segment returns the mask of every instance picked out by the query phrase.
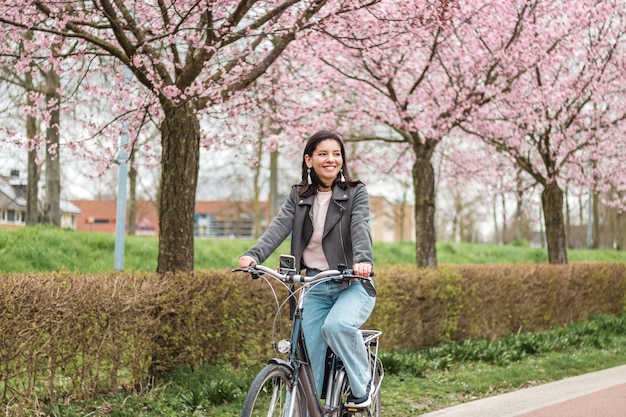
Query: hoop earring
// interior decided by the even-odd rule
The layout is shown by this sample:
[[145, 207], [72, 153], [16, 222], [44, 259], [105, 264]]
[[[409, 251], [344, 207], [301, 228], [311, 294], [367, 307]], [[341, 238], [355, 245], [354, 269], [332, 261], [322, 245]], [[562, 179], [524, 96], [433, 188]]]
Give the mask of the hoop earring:
[[308, 185], [312, 185], [311, 172], [311, 168], [308, 168], [307, 171], [307, 183]]
[[341, 183], [345, 183], [346, 181], [346, 179], [343, 172], [343, 168], [341, 169], [340, 170], [340, 181]]

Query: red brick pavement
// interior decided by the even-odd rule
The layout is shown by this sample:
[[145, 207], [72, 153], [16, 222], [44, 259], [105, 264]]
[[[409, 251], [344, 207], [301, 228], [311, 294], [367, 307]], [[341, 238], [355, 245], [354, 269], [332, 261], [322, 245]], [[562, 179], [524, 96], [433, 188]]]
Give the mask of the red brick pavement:
[[520, 415], [519, 417], [626, 417], [626, 384], [623, 384], [579, 397]]
[[422, 415], [422, 417], [626, 417], [626, 364], [612, 368], [573, 377], [565, 378], [561, 380], [466, 403]]

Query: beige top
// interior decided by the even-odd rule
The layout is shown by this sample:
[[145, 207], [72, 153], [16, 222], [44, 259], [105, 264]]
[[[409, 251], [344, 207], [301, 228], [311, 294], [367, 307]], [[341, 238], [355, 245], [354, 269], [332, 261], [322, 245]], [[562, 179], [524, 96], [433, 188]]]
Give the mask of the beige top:
[[323, 250], [322, 242], [325, 220], [332, 195], [332, 191], [323, 192], [317, 191], [312, 209], [313, 233], [302, 255], [303, 262], [307, 267], [324, 271], [330, 269]]

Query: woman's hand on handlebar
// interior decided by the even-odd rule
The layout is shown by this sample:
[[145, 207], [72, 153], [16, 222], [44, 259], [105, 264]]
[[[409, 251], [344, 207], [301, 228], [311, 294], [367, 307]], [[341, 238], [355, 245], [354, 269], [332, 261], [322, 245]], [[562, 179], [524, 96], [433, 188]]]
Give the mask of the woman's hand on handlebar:
[[355, 263], [353, 267], [354, 275], [360, 276], [365, 278], [370, 277], [370, 276], [372, 269], [372, 265], [368, 263]]
[[244, 255], [239, 258], [239, 267], [243, 269], [246, 269], [257, 263], [255, 259], [249, 256]]

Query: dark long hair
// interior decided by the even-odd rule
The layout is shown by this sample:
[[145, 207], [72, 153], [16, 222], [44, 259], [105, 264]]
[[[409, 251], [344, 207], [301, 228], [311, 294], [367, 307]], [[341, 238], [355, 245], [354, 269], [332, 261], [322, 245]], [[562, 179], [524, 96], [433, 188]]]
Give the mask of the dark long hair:
[[341, 135], [339, 133], [327, 130], [320, 130], [312, 135], [308, 140], [305, 146], [302, 157], [302, 180], [300, 184], [300, 196], [305, 197], [311, 196], [317, 192], [320, 182], [313, 169], [310, 173], [312, 184], [308, 185], [308, 168], [305, 159], [305, 155], [313, 156], [313, 153], [320, 142], [329, 139], [335, 140], [339, 144], [342, 158], [342, 166], [343, 174], [345, 178], [345, 182], [340, 181], [340, 174], [334, 179], [331, 187], [337, 184], [340, 188], [345, 189], [349, 186], [353, 186], [361, 182], [352, 179], [349, 172], [346, 161], [345, 149]]

